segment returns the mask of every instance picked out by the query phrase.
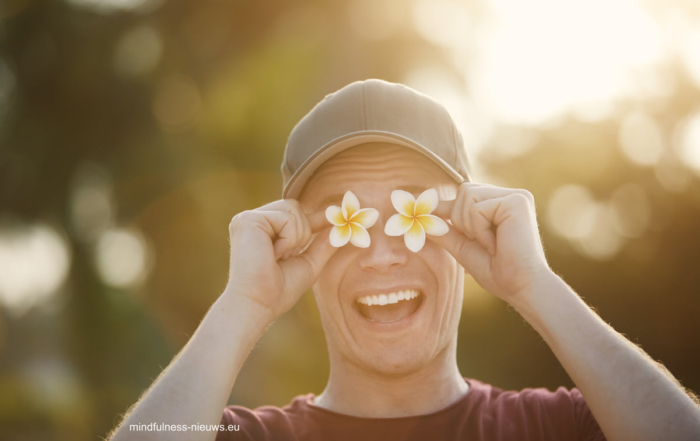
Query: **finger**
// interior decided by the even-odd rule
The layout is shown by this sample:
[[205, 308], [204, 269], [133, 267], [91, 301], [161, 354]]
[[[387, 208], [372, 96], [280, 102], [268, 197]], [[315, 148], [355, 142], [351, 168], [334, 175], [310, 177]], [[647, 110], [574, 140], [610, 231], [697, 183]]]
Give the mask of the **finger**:
[[489, 251], [491, 255], [496, 255], [496, 238], [492, 230], [492, 208], [494, 204], [498, 204], [497, 199], [492, 199], [472, 205], [470, 216], [475, 238], [481, 245]]
[[[460, 199], [459, 191], [458, 189], [458, 195], [456, 199], [450, 200], [439, 201], [438, 206], [432, 214], [440, 217], [444, 219], [451, 219], [451, 215], [456, 204], [458, 204]], [[485, 186], [486, 184], [465, 182], [459, 185], [459, 189], [464, 193], [467, 189]]]
[[[473, 205], [485, 200], [503, 197], [513, 194], [521, 194], [534, 203], [534, 199], [531, 193], [523, 189], [517, 189], [498, 187], [486, 184], [462, 183], [459, 188], [457, 197], [454, 202], [450, 216], [451, 222], [457, 229], [465, 234], [472, 239], [476, 239], [476, 233], [471, 213]], [[445, 204], [444, 211], [450, 204]]]
[[453, 200], [439, 201], [437, 208], [431, 213], [442, 218], [446, 220], [449, 219], [454, 206], [457, 200], [455, 199]]
[[435, 243], [443, 248], [451, 254], [465, 269], [468, 273], [478, 273], [478, 271], [472, 271], [478, 266], [487, 264], [491, 257], [489, 251], [482, 246], [478, 241], [470, 239], [462, 233], [454, 229], [450, 229], [444, 236], [434, 236], [428, 235], [427, 239]]
[[280, 263], [280, 266], [287, 279], [286, 282], [292, 292], [303, 292], [310, 288], [315, 282], [326, 263], [338, 249], [331, 245], [329, 239], [330, 227], [318, 234], [303, 253]]
[[[496, 255], [497, 251], [497, 228], [504, 222], [524, 207], [529, 203], [522, 193], [516, 192], [503, 197], [485, 200], [477, 203], [472, 206], [472, 212], [471, 216], [475, 231], [477, 241], [490, 251], [491, 255]], [[496, 234], [493, 233], [495, 228]]]
[[296, 217], [291, 213], [280, 211], [266, 211], [254, 210], [245, 213], [245, 222], [249, 222], [261, 228], [270, 238], [273, 243], [273, 249], [276, 261], [280, 259], [297, 246], [299, 240]]
[[297, 246], [291, 256], [295, 256], [301, 253], [304, 248], [306, 248], [312, 239], [313, 235], [308, 217], [302, 212], [301, 217], [303, 223], [302, 232], [303, 230], [303, 235], [298, 246]]
[[316, 211], [311, 213], [304, 213], [299, 203], [294, 199], [286, 199], [284, 200], [278, 200], [270, 203], [258, 208], [259, 211], [277, 211], [292, 212], [296, 210], [305, 214], [308, 220], [312, 233], [315, 233], [325, 228], [329, 225], [325, 215], [325, 209]]
[[328, 222], [325, 215], [325, 211], [318, 211], [310, 214], [304, 214], [300, 217], [304, 223], [303, 232], [303, 237], [298, 246], [292, 251], [288, 257], [296, 256], [303, 252], [310, 244], [311, 241], [316, 233], [324, 228], [328, 227]]
[[305, 226], [303, 211], [299, 202], [295, 199], [284, 199], [272, 202], [261, 207], [254, 211], [266, 211], [270, 212], [275, 211], [285, 212], [289, 213], [295, 217], [295, 219], [297, 246], [289, 249], [287, 242], [283, 242], [279, 247], [284, 247], [285, 251], [280, 257], [286, 259], [297, 253], [299, 248], [305, 245], [303, 241], [306, 235], [304, 230]]
[[457, 197], [450, 216], [451, 222], [456, 229], [466, 235], [470, 239], [475, 239], [470, 217], [470, 208], [473, 202], [473, 200], [470, 194], [470, 190], [474, 189], [477, 185], [466, 183], [459, 186]]
[[276, 261], [287, 257], [290, 252], [298, 245], [299, 238], [297, 224], [297, 218], [290, 213], [275, 211], [261, 213], [263, 217], [271, 226], [274, 234], [271, 237], [273, 241], [273, 248]]
[[316, 233], [329, 226], [329, 222], [326, 217], [325, 213], [325, 209], [323, 210], [319, 210], [312, 213], [306, 214], [306, 216], [309, 222], [310, 228], [312, 233]]
[[308, 219], [298, 203], [292, 203], [292, 213], [297, 218], [297, 222], [299, 238], [296, 247], [289, 251], [282, 259], [286, 259], [298, 255], [303, 248], [307, 245], [311, 238], [311, 234]]
[[295, 218], [295, 222], [297, 230], [297, 237], [296, 246], [288, 251], [283, 258], [286, 259], [290, 257], [294, 254], [298, 247], [304, 245], [303, 240], [305, 235], [304, 232], [304, 222], [303, 217], [305, 217], [302, 209], [300, 204], [296, 200], [290, 199], [284, 201], [287, 202], [287, 209]]
[[471, 198], [473, 198], [477, 203], [487, 199], [491, 199], [509, 196], [512, 194], [520, 194], [524, 196], [528, 199], [534, 200], [531, 193], [524, 189], [500, 187], [486, 184], [474, 184], [468, 185], [462, 184]]
[[290, 205], [295, 202], [298, 202], [294, 199], [281, 199], [269, 203], [257, 208], [257, 210], [263, 211], [289, 211]]

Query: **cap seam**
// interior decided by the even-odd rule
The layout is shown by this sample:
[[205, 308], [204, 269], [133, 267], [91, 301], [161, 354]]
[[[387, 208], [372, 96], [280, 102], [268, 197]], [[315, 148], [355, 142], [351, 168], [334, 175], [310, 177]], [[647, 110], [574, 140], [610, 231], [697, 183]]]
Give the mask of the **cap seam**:
[[[363, 131], [349, 133], [336, 138], [330, 141], [320, 148], [305, 160], [296, 171], [292, 175], [283, 189], [283, 197], [289, 197], [289, 191], [296, 183], [299, 178], [301, 172], [305, 169], [319, 156], [331, 147], [346, 139], [349, 139], [364, 135], [378, 135], [400, 140], [409, 144], [409, 147], [426, 155], [450, 175], [454, 174], [453, 178], [463, 183], [464, 179], [461, 173], [456, 170], [456, 167], [449, 163], [446, 159], [420, 143], [410, 138], [391, 132], [379, 130], [363, 130]], [[440, 165], [440, 160], [447, 168], [447, 169]], [[458, 175], [460, 179], [456, 179]]]
[[457, 148], [457, 144], [455, 135], [456, 125], [452, 119], [450, 114], [448, 110], [443, 106], [441, 106], [446, 114], [448, 119], [448, 123], [449, 123], [452, 129], [453, 145], [454, 149], [453, 154], [454, 155], [452, 161], [451, 161], [454, 168], [456, 169], [458, 155]]
[[362, 96], [363, 110], [363, 114], [364, 130], [367, 130], [367, 120], [366, 122], [367, 116], [366, 105], [365, 88], [365, 84], [363, 81], [362, 86]]

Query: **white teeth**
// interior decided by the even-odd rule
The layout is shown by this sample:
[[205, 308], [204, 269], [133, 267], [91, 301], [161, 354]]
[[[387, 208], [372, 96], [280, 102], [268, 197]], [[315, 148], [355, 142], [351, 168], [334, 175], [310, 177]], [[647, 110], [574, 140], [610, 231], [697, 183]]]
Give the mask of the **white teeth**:
[[403, 290], [387, 294], [369, 295], [360, 297], [356, 299], [357, 302], [363, 304], [370, 306], [375, 305], [384, 305], [397, 303], [403, 300], [410, 300], [415, 298], [421, 293], [417, 290]]

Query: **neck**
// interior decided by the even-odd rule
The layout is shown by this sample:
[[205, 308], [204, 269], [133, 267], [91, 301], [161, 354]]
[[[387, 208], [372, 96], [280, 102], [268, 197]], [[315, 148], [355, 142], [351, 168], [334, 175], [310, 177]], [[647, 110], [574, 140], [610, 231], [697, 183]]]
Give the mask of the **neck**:
[[438, 411], [461, 399], [468, 391], [469, 387], [459, 372], [456, 361], [456, 339], [429, 364], [416, 371], [400, 375], [391, 375], [368, 370], [335, 356], [331, 356], [331, 371], [328, 384], [322, 393], [313, 400], [315, 405], [335, 412], [353, 416], [373, 418], [390, 418], [423, 415]]

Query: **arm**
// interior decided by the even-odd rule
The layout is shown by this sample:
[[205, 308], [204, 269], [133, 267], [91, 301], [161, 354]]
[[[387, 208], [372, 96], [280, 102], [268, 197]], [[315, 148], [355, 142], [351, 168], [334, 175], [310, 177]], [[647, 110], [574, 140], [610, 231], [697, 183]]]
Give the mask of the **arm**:
[[[131, 440], [214, 440], [217, 434], [215, 430], [201, 431], [130, 431], [130, 424], [204, 425], [219, 426], [225, 406], [236, 378], [246, 358], [269, 324], [293, 306], [301, 296], [314, 282], [323, 266], [335, 251], [324, 233], [311, 242], [313, 232], [323, 228], [323, 215], [306, 216], [296, 201], [279, 201], [259, 209], [242, 213], [234, 217], [229, 228], [231, 244], [231, 259], [228, 285], [223, 293], [212, 306], [188, 343], [130, 411], [109, 438], [114, 441]], [[299, 253], [310, 242], [309, 248]]]
[[461, 185], [456, 200], [442, 202], [437, 214], [450, 219], [453, 226], [445, 237], [428, 236], [449, 251], [483, 288], [512, 305], [543, 337], [583, 395], [606, 437], [610, 441], [634, 440], [639, 441], [667, 439], [692, 441], [700, 439], [700, 408], [666, 369], [618, 333], [589, 308], [577, 294], [552, 272], [546, 261], [538, 230], [533, 197], [528, 191], [466, 183]]
[[652, 440], [667, 439], [692, 441], [700, 439], [700, 409], [674, 377], [660, 364], [651, 359], [645, 352], [618, 333], [586, 305], [580, 297], [555, 274], [549, 273], [534, 285], [528, 293], [521, 297], [527, 300], [513, 305], [543, 338], [548, 344], [581, 392], [608, 440]]
[[226, 290], [213, 305], [188, 343], [134, 406], [110, 439], [114, 441], [142, 439], [163, 439], [214, 440], [217, 431], [167, 431], [159, 432], [131, 431], [129, 425], [136, 424], [160, 423], [171, 425], [194, 424], [219, 425], [222, 413], [236, 378], [246, 358], [270, 321], [270, 316], [257, 305], [236, 297], [232, 292]]

